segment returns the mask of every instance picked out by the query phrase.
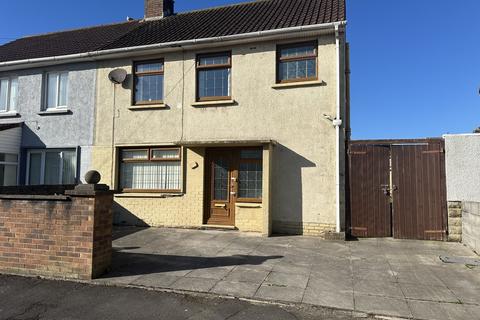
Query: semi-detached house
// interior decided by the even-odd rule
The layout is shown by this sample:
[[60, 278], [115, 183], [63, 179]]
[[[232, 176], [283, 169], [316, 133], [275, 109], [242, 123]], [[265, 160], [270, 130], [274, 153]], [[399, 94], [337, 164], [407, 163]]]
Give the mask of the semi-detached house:
[[[207, 226], [233, 228], [269, 235], [273, 233], [303, 234], [325, 236], [343, 231], [345, 211], [345, 144], [349, 137], [348, 54], [345, 32], [345, 0], [265, 0], [176, 14], [172, 0], [146, 0], [144, 19], [122, 23], [24, 38], [0, 47], [0, 75], [5, 109], [0, 101], [0, 141], [8, 140], [14, 131], [21, 135], [16, 153], [4, 153], [11, 161], [16, 154], [19, 184], [77, 183], [85, 170], [96, 169], [102, 174], [102, 182], [115, 189], [115, 222], [119, 224], [198, 228]], [[5, 165], [0, 154], [0, 172], [10, 172]], [[9, 184], [12, 180], [6, 180], [0, 173], [0, 183]]]

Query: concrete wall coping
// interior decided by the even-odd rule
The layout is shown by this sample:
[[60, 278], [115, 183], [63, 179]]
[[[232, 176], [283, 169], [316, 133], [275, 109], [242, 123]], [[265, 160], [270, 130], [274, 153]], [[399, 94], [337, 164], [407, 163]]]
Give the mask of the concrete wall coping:
[[111, 194], [115, 193], [111, 190], [110, 191], [109, 186], [108, 186], [104, 184], [82, 184], [77, 186], [72, 190], [66, 190], [65, 193], [67, 196], [80, 197], [93, 197], [100, 194]]
[[44, 201], [69, 201], [72, 199], [68, 196], [62, 195], [0, 195], [0, 199], [5, 200], [25, 200]]

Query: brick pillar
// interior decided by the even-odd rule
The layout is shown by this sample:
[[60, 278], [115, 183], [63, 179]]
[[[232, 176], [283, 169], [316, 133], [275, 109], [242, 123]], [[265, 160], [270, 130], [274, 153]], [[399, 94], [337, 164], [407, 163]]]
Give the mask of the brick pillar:
[[91, 262], [90, 278], [96, 278], [103, 274], [110, 267], [112, 252], [112, 235], [113, 215], [112, 211], [113, 203], [113, 192], [109, 190], [109, 186], [94, 184], [88, 184], [84, 185], [79, 185], [73, 190], [65, 192], [67, 195], [71, 196], [74, 201], [83, 201], [85, 204], [84, 208], [87, 210], [93, 210], [88, 217], [93, 219], [92, 249]]

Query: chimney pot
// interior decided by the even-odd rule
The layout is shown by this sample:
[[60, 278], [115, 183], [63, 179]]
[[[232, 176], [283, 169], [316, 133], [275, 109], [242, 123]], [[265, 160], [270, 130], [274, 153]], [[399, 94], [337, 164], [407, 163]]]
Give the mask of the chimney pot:
[[145, 0], [145, 19], [150, 19], [161, 18], [175, 14], [174, 13], [174, 0]]

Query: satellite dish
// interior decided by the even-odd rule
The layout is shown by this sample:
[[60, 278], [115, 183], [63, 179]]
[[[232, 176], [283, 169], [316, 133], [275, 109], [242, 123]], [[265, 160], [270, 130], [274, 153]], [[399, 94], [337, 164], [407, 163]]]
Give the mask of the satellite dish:
[[122, 84], [125, 80], [127, 76], [127, 71], [119, 68], [120, 69], [115, 69], [110, 72], [108, 76], [109, 80], [115, 84]]

